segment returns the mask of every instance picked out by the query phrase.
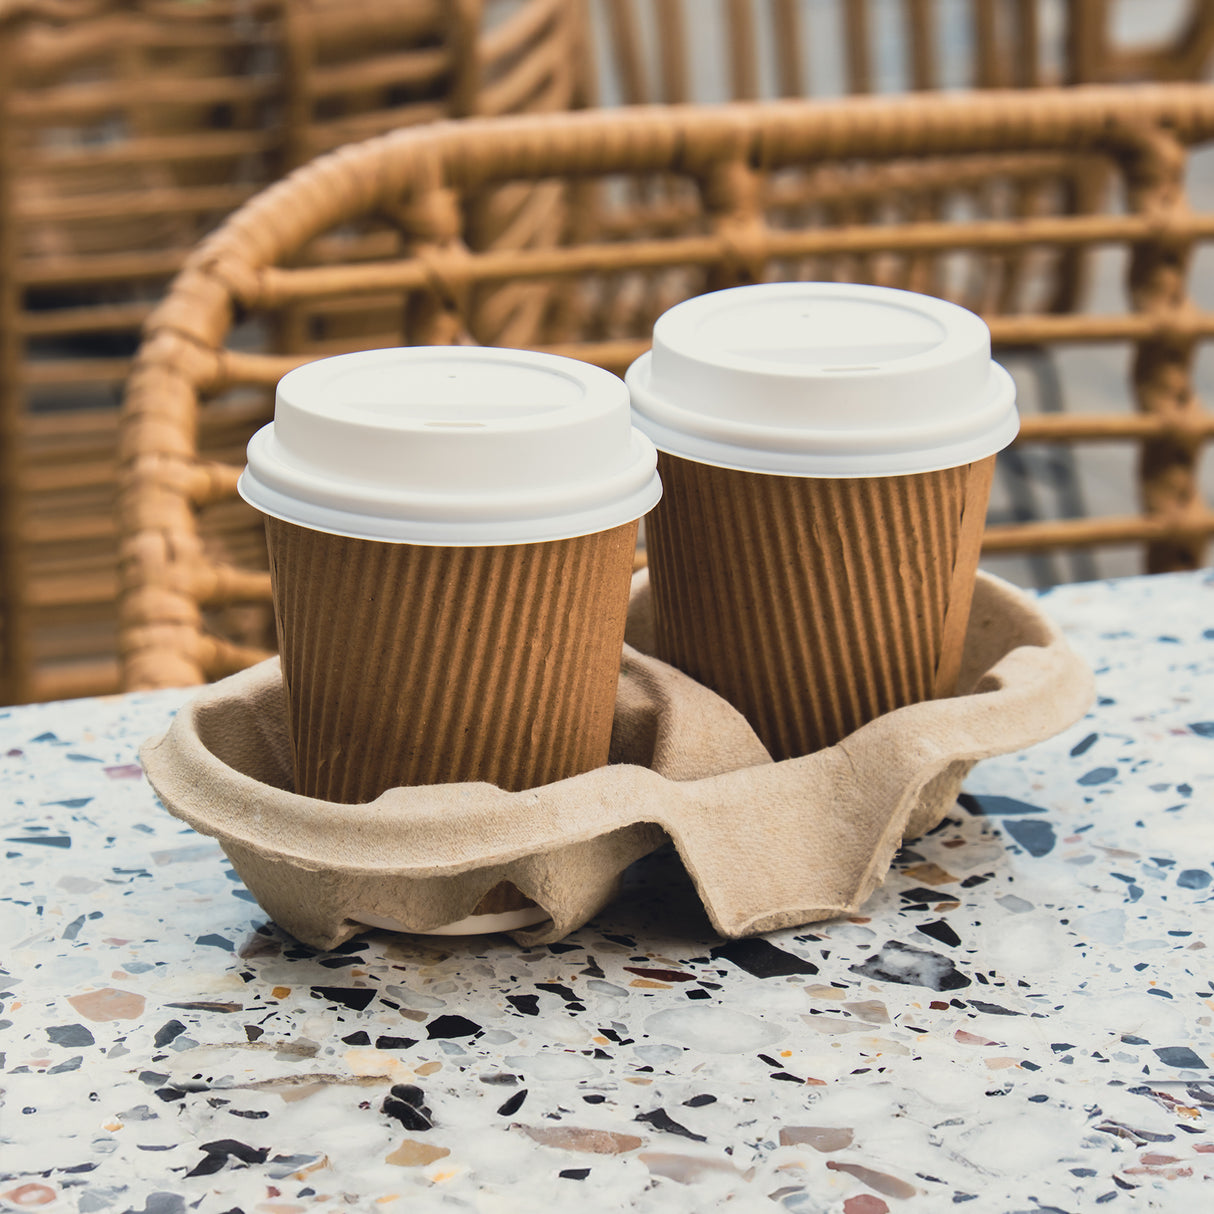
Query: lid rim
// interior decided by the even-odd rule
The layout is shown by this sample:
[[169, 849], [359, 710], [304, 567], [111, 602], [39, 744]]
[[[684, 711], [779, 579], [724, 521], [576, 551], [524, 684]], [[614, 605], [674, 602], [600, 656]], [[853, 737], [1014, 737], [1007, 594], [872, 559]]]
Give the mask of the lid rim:
[[1019, 430], [1018, 418], [1009, 418], [995, 440], [984, 443], [966, 443], [937, 447], [921, 453], [922, 459], [912, 462], [901, 460], [889, 452], [842, 456], [831, 462], [824, 459], [813, 464], [808, 460], [796, 466], [789, 464], [777, 466], [775, 459], [763, 460], [764, 452], [752, 452], [757, 458], [748, 462], [737, 459], [737, 449], [707, 442], [693, 448], [685, 446], [679, 450], [656, 439], [655, 444], [660, 454], [684, 460], [751, 474], [781, 476], [790, 478], [856, 480], [921, 475], [966, 465], [997, 454], [1014, 440]]
[[691, 297], [667, 310], [655, 323], [653, 346], [634, 361], [626, 373], [634, 421], [662, 451], [727, 466], [807, 476], [863, 476], [867, 472], [910, 472], [990, 454], [1008, 443], [1018, 430], [1015, 382], [991, 357], [989, 328], [979, 315], [948, 300], [895, 288], [811, 281], [753, 284]]
[[[255, 433], [248, 445], [249, 458], [246, 467], [250, 483], [282, 499], [297, 501], [315, 510], [331, 509], [378, 519], [410, 518], [466, 522], [558, 516], [567, 510], [592, 509], [629, 498], [646, 481], [656, 465], [656, 449], [644, 431], [633, 425], [628, 432], [628, 463], [606, 470], [594, 481], [569, 479], [535, 487], [498, 489], [485, 492], [408, 490], [407, 486], [390, 487], [353, 484], [341, 478], [326, 478], [323, 469], [295, 465], [265, 456], [262, 449], [275, 443], [274, 427], [270, 423]], [[256, 507], [258, 502], [245, 498]]]
[[[499, 347], [412, 346], [353, 352], [301, 365], [279, 380], [274, 419], [251, 437], [237, 491], [246, 502], [264, 513], [310, 529], [387, 542], [466, 545], [542, 541], [600, 530], [637, 519], [661, 497], [654, 445], [631, 421], [628, 392], [621, 378], [593, 364], [537, 351]], [[494, 412], [500, 406], [527, 410], [521, 416], [502, 416]], [[567, 388], [553, 396], [549, 387], [558, 378]]]
[[[1015, 405], [1015, 384], [1007, 370], [995, 361], [990, 362], [989, 394], [978, 413], [992, 420], [976, 426], [972, 416], [915, 429], [868, 431], [794, 430], [735, 422], [712, 415], [697, 414], [658, 398], [649, 387], [649, 351], [634, 362], [625, 376], [632, 398], [633, 422], [662, 453], [743, 471], [815, 478], [858, 478], [870, 475], [912, 475], [947, 467], [954, 451], [967, 454], [953, 463], [965, 463], [994, 454], [1006, 447], [1019, 432], [1019, 415]], [[786, 436], [796, 440], [795, 448], [752, 441], [768, 437]], [[908, 449], [896, 440], [913, 438], [917, 434], [927, 437], [928, 443]], [[691, 421], [683, 429], [673, 424]]]
[[280, 492], [258, 480], [249, 467], [242, 472], [237, 487], [240, 497], [254, 509], [278, 520], [318, 532], [374, 542], [428, 546], [480, 547], [549, 542], [605, 531], [639, 519], [659, 502], [662, 490], [654, 451], [654, 468], [626, 494], [561, 515], [517, 514], [509, 517], [448, 519], [363, 513], [352, 510], [318, 505]]

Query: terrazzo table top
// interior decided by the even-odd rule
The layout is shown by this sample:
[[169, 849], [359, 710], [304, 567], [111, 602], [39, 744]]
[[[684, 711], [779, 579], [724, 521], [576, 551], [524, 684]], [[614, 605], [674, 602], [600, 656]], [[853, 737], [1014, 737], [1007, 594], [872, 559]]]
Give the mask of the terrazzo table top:
[[316, 1210], [712, 1210], [827, 1212], [1197, 1210], [1214, 1207], [1214, 920], [1214, 572], [1061, 587], [1042, 601], [1097, 672], [1099, 701], [1084, 722], [1033, 750], [979, 764], [958, 807], [932, 835], [911, 844], [862, 915], [731, 944], [715, 937], [674, 857], [659, 852], [634, 868], [621, 900], [563, 943], [523, 950], [505, 936], [457, 940], [368, 933], [327, 954], [302, 946], [267, 922], [214, 845], [161, 810], [137, 766], [137, 749], [191, 693], [184, 690], [0, 710], [5, 863], [0, 902], [3, 1104], [0, 1114], [0, 1209], [285, 1214]]

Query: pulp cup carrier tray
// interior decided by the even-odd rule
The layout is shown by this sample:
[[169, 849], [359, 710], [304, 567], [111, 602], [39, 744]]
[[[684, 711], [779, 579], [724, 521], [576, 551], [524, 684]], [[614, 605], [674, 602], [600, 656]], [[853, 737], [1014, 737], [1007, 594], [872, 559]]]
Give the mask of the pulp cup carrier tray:
[[219, 842], [259, 904], [282, 927], [309, 945], [329, 949], [372, 926], [426, 933], [468, 916], [488, 891], [507, 881], [538, 904], [549, 918], [512, 935], [524, 945], [555, 941], [581, 926], [613, 900], [627, 865], [671, 840], [717, 933], [737, 937], [856, 912], [883, 879], [899, 845], [942, 822], [974, 762], [1050, 738], [1080, 719], [1093, 700], [1093, 676], [1033, 599], [998, 579], [978, 574], [957, 694], [889, 711], [825, 750], [775, 763], [741, 715], [715, 693], [654, 657], [648, 574], [634, 575], [609, 766], [516, 793], [483, 782], [393, 788], [365, 805], [324, 802], [293, 793], [290, 740], [277, 658], [205, 688], [180, 711], [165, 734], [146, 743], [141, 755], [149, 780], [171, 813]]

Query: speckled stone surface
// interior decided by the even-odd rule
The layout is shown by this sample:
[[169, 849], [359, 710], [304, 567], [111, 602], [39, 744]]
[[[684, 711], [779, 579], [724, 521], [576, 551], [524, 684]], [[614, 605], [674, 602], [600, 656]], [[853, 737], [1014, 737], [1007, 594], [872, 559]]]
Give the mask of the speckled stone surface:
[[5, 866], [0, 907], [3, 1103], [0, 1113], [0, 1210], [304, 1212], [309, 1210], [698, 1211], [715, 1208], [870, 1214], [968, 1208], [974, 1211], [1205, 1210], [1214, 1195], [1214, 919], [1214, 573], [1059, 587], [1042, 601], [1097, 672], [1099, 702], [1084, 722], [1033, 750], [979, 764], [943, 826], [908, 849], [860, 917], [728, 944], [715, 937], [675, 859], [660, 852], [633, 869], [621, 901], [560, 944], [523, 950], [504, 937], [446, 940], [368, 933], [327, 954], [305, 948], [267, 923], [213, 842], [195, 835], [159, 808], [136, 763], [136, 749], [190, 693], [181, 691], [0, 710]]

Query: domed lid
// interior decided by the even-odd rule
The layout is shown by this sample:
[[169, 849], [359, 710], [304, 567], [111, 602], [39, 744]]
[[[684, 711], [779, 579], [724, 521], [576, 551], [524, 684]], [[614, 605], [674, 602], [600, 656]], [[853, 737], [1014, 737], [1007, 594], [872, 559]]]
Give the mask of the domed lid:
[[921, 294], [864, 285], [821, 283], [781, 283], [740, 287], [695, 297], [671, 308], [656, 321], [652, 350], [636, 360], [627, 373], [635, 423], [662, 450], [694, 461], [751, 471], [814, 477], [855, 477], [912, 474], [971, 462], [997, 452], [1012, 441], [1019, 428], [1012, 377], [991, 359], [989, 329], [978, 316], [954, 304]]
[[556, 540], [605, 530], [642, 516], [661, 495], [653, 444], [631, 424], [627, 390], [618, 376], [574, 359], [525, 351], [474, 347], [409, 347], [351, 353], [308, 363], [286, 374], [278, 384], [274, 421], [253, 435], [238, 489], [245, 500], [266, 514], [312, 529], [357, 538], [428, 545], [479, 546]]

